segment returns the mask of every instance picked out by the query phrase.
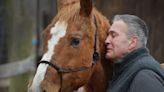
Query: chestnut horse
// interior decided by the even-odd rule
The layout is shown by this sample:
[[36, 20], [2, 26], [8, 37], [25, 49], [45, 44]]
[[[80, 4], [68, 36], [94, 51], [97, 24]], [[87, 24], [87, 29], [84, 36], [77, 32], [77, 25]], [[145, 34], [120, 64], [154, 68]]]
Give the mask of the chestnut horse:
[[93, 5], [92, 0], [57, 0], [57, 6], [58, 12], [56, 16], [44, 31], [44, 44], [43, 48], [44, 50], [44, 54], [40, 62], [33, 80], [29, 88], [28, 92], [74, 92], [79, 88], [83, 86], [83, 91], [88, 92], [106, 92], [107, 87], [107, 83], [111, 75], [111, 65], [109, 62], [105, 62], [105, 46], [104, 42], [106, 38], [108, 30], [110, 26], [107, 19], [103, 15], [99, 13]]

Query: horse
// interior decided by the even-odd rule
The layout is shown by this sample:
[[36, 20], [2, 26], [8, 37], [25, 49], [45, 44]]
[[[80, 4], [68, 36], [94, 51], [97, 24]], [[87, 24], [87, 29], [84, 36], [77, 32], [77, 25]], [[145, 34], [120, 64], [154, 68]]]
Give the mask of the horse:
[[84, 92], [105, 92], [107, 88], [108, 81], [111, 77], [111, 63], [105, 60], [105, 44], [104, 42], [107, 36], [107, 32], [110, 26], [108, 19], [99, 12], [94, 6], [92, 0], [57, 0], [57, 14], [52, 21], [44, 31], [43, 34], [43, 49], [44, 53], [42, 58], [37, 68], [36, 73], [29, 87], [28, 92], [73, 92], [77, 91], [81, 86]]

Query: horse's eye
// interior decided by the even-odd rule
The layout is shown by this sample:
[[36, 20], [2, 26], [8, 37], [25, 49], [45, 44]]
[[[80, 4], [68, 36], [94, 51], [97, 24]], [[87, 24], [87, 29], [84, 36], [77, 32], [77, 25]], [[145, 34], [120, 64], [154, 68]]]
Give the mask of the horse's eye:
[[75, 47], [80, 43], [80, 39], [78, 38], [73, 38], [71, 41], [70, 45], [74, 47]]

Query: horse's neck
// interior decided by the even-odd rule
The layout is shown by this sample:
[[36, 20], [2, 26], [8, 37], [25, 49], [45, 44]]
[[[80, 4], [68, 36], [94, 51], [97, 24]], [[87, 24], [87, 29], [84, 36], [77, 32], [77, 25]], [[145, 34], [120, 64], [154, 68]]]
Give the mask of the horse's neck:
[[[79, 89], [82, 90], [82, 89], [86, 91], [80, 91], [83, 92], [106, 92], [108, 85], [108, 80], [112, 79], [111, 78], [111, 68], [109, 63], [109, 65], [105, 65], [105, 67], [101, 62], [97, 62], [96, 67], [95, 65], [94, 71], [88, 83], [82, 88]], [[79, 90], [78, 92], [80, 92]]]
[[106, 38], [108, 29], [109, 29], [109, 24], [106, 18], [100, 14], [96, 9], [93, 13], [96, 13], [93, 15], [96, 15], [98, 24], [99, 25], [98, 28], [99, 28], [98, 31], [99, 29], [98, 35], [99, 41], [99, 45], [101, 56], [101, 60], [98, 62], [97, 63], [95, 66], [93, 73], [90, 80], [86, 86], [85, 84], [85, 92], [106, 92], [108, 84], [108, 80], [110, 80], [112, 75], [112, 66], [110, 62], [106, 61], [105, 56], [105, 47], [104, 42]]

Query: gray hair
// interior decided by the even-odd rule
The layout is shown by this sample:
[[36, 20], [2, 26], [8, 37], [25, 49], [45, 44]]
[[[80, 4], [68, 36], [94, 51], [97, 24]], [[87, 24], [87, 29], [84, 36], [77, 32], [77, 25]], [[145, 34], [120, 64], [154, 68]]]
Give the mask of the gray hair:
[[129, 15], [125, 14], [126, 15], [115, 15], [113, 21], [113, 22], [121, 20], [122, 21], [127, 24], [128, 28], [128, 32], [127, 34], [128, 38], [130, 38], [134, 36], [137, 36], [139, 40], [138, 48], [139, 47], [146, 47], [148, 36], [148, 31], [149, 31], [146, 24], [143, 20], [138, 17], [133, 15]]

